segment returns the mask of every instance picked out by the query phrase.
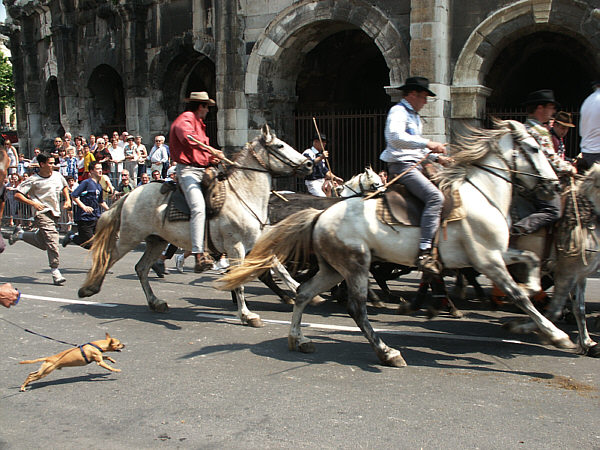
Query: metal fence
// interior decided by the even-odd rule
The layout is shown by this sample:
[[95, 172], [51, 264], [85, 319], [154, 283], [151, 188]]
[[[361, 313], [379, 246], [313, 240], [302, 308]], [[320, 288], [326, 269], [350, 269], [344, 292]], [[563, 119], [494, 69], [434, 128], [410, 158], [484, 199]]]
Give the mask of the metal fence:
[[[370, 166], [375, 170], [379, 170], [384, 167], [379, 158], [380, 153], [385, 148], [384, 129], [388, 110], [367, 110], [363, 111], [307, 112], [299, 112], [292, 119], [294, 123], [294, 140], [297, 150], [301, 152], [311, 147], [313, 138], [316, 132], [313, 119], [314, 116], [320, 133], [327, 136], [327, 147], [331, 169], [335, 174], [346, 180], [363, 171], [365, 167]], [[303, 179], [296, 178], [292, 179], [277, 179], [276, 184], [277, 189], [288, 189], [301, 192], [306, 191]]]

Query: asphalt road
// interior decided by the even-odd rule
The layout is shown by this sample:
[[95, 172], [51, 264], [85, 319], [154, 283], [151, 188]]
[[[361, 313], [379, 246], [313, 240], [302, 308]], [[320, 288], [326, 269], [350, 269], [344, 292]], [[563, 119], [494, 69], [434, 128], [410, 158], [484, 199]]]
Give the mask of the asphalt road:
[[[68, 281], [64, 287], [53, 287], [45, 254], [19, 241], [0, 256], [0, 282], [12, 281], [24, 295], [17, 307], [0, 310], [2, 357], [0, 384], [0, 448], [255, 448], [600, 448], [600, 361], [544, 345], [537, 336], [510, 335], [499, 325], [520, 315], [510, 311], [489, 311], [482, 303], [471, 301], [459, 305], [467, 315], [461, 320], [444, 315], [429, 321], [422, 315], [396, 316], [393, 303], [383, 310], [369, 309], [372, 322], [388, 344], [401, 350], [409, 366], [401, 369], [383, 367], [340, 303], [330, 302], [307, 310], [303, 322], [313, 325], [304, 332], [316, 342], [316, 354], [304, 354], [287, 351], [287, 333], [291, 307], [279, 303], [265, 287], [254, 282], [246, 288], [250, 307], [267, 322], [265, 328], [253, 329], [239, 324], [229, 294], [210, 287], [217, 274], [194, 275], [189, 258], [185, 274], [173, 272], [161, 281], [152, 276], [152, 286], [160, 297], [168, 300], [172, 310], [167, 314], [149, 313], [133, 267], [141, 253], [132, 251], [108, 274], [101, 292], [88, 300], [96, 304], [78, 303], [77, 291], [91, 262], [83, 249], [70, 246], [61, 253], [61, 268]], [[70, 346], [26, 332], [23, 328], [77, 345], [103, 338], [106, 331], [126, 344], [124, 352], [111, 354], [122, 373], [112, 373], [94, 364], [54, 371], [22, 393], [18, 389], [28, 374], [40, 365], [19, 365], [18, 361], [56, 354]], [[588, 285], [588, 306], [596, 317], [600, 309], [599, 279], [592, 279]], [[408, 276], [393, 285], [408, 297], [415, 291], [417, 280]], [[576, 338], [576, 327], [561, 322], [560, 327]], [[600, 339], [599, 331], [589, 319], [593, 339]]]

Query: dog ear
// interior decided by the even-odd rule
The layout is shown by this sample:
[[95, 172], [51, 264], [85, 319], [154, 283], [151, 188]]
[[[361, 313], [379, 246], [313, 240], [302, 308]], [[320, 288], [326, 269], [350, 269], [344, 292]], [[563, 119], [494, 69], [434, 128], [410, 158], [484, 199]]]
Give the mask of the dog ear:
[[106, 332], [106, 339], [109, 340], [111, 339], [110, 334], [109, 336], [108, 332]]

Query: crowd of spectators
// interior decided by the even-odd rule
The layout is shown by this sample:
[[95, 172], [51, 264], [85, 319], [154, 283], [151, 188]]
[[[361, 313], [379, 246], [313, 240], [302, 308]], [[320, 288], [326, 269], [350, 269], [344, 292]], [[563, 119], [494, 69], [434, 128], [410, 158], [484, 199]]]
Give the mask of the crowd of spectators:
[[[110, 136], [106, 134], [74, 137], [69, 132], [55, 138], [51, 149], [45, 151], [55, 157], [55, 167], [66, 179], [70, 192], [75, 191], [80, 183], [89, 178], [95, 162], [102, 163], [102, 176], [100, 181], [103, 191], [103, 200], [110, 204], [139, 185], [146, 184], [152, 180], [159, 180], [167, 178], [167, 172], [171, 164], [169, 147], [165, 142], [165, 136], [157, 135], [154, 140], [154, 145], [148, 150], [141, 136], [134, 136], [124, 132], [114, 131]], [[33, 215], [30, 207], [15, 200], [14, 195], [20, 183], [34, 173], [40, 172], [37, 156], [43, 149], [35, 147], [29, 160], [24, 153], [19, 153], [8, 139], [4, 144], [11, 162], [5, 182], [6, 200], [4, 211], [4, 225], [29, 227]], [[74, 216], [72, 210], [62, 212], [59, 222], [64, 231], [70, 231]]]

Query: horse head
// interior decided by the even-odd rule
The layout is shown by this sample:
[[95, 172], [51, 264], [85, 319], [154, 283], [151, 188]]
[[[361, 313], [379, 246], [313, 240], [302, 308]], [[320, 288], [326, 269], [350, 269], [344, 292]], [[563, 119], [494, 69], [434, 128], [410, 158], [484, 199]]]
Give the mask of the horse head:
[[374, 171], [373, 171], [371, 167], [366, 167], [365, 170], [361, 176], [361, 188], [365, 191], [373, 192], [378, 190], [384, 186], [384, 184], [380, 176]]
[[513, 181], [517, 188], [527, 192], [533, 192], [539, 198], [543, 200], [550, 200], [560, 189], [560, 183], [552, 166], [535, 139], [529, 135], [522, 123], [510, 120], [500, 124], [511, 131], [504, 138], [499, 140], [499, 146], [505, 160], [511, 169]]
[[288, 144], [277, 137], [268, 124], [264, 124], [261, 128], [261, 134], [252, 143], [253, 156], [256, 158], [261, 166], [270, 172], [276, 175], [288, 175], [292, 174], [307, 175], [311, 173], [313, 168], [313, 162], [305, 157]]

